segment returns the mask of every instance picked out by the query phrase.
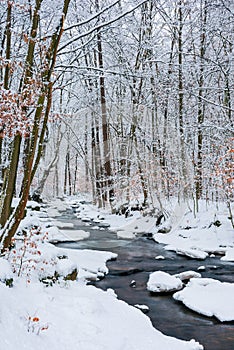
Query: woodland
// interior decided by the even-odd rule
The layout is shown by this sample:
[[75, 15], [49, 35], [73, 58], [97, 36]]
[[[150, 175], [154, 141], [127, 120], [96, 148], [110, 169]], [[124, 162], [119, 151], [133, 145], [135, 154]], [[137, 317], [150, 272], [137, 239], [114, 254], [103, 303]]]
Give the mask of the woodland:
[[[234, 191], [234, 85], [234, 4], [232, 0], [81, 0], [0, 0], [0, 224], [2, 229], [0, 239], [2, 252], [10, 248], [12, 240], [25, 213], [26, 204], [29, 198], [38, 200], [44, 195], [55, 197], [80, 193], [92, 193], [93, 203], [102, 208], [110, 208], [113, 214], [123, 205], [137, 205], [144, 209], [148, 207], [164, 209], [164, 203], [172, 198], [182, 201], [192, 200], [194, 212], [199, 211], [199, 201], [214, 202], [225, 202], [229, 210], [229, 218], [234, 228], [234, 220], [231, 208]], [[13, 197], [19, 198], [17, 205], [13, 206]]]

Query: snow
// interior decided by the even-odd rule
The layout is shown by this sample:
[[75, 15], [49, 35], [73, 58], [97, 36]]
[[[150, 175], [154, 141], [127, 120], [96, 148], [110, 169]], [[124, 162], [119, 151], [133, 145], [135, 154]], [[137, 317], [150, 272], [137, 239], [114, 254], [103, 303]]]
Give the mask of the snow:
[[[225, 204], [219, 203], [219, 207], [215, 204], [210, 204], [200, 201], [200, 212], [195, 215], [189, 208], [186, 202], [175, 207], [173, 214], [168, 221], [163, 223], [164, 226], [173, 228], [169, 234], [161, 234], [156, 232], [155, 223], [155, 218], [142, 217], [140, 212], [133, 213], [133, 216], [127, 218], [110, 215], [104, 212], [99, 212], [98, 217], [102, 216], [105, 221], [110, 223], [110, 229], [117, 232], [118, 237], [129, 239], [134, 239], [139, 232], [154, 232], [154, 237], [155, 241], [165, 244], [165, 249], [174, 251], [178, 254], [187, 256], [193, 259], [203, 260], [211, 257], [215, 257], [214, 253], [218, 255], [225, 255], [220, 259], [233, 262], [234, 256], [233, 248], [234, 244], [234, 232], [228, 219], [229, 214]], [[160, 271], [157, 271], [150, 275], [148, 283], [148, 289], [158, 291], [168, 291], [176, 286], [177, 281], [201, 279], [201, 274], [194, 271], [187, 271], [171, 276]], [[84, 205], [82, 211], [83, 215], [95, 217], [95, 212]], [[200, 266], [197, 270], [202, 271], [206, 270], [206, 266]], [[217, 220], [222, 223], [219, 227], [214, 224]], [[154, 258], [159, 260], [165, 258], [162, 256], [157, 256]], [[172, 283], [171, 278], [177, 279], [175, 285]], [[92, 215], [88, 215], [89, 209]], [[227, 288], [223, 284], [222, 288]], [[183, 291], [179, 292], [182, 296]], [[149, 225], [145, 225], [148, 221]], [[158, 274], [162, 274], [160, 278]]]
[[56, 267], [56, 271], [59, 275], [66, 276], [69, 274], [71, 274], [76, 268], [77, 270], [77, 265], [70, 259], [61, 259], [57, 262]]
[[[174, 250], [177, 254], [187, 256], [193, 259], [203, 260], [211, 257], [215, 257], [214, 253], [218, 255], [224, 255], [221, 259], [225, 261], [234, 261], [234, 232], [228, 219], [228, 212], [225, 204], [219, 204], [219, 208], [215, 205], [206, 205], [202, 200], [200, 204], [201, 210], [196, 216], [188, 208], [187, 204], [183, 204], [175, 208], [175, 212], [168, 222], [162, 223], [166, 227], [172, 227], [171, 233], [165, 234], [156, 233], [155, 222], [155, 218], [142, 217], [140, 213], [133, 213], [133, 216], [128, 218], [120, 217], [102, 213], [104, 220], [110, 224], [110, 229], [117, 232], [118, 237], [129, 239], [134, 239], [140, 232], [154, 232], [154, 238], [156, 242], [165, 243], [165, 250]], [[205, 288], [206, 292], [210, 288], [208, 295], [206, 299], [202, 294], [200, 297], [198, 291], [194, 293], [198, 299], [205, 299], [204, 306], [208, 305], [207, 299], [214, 300], [214, 305], [220, 305], [219, 311], [211, 311], [208, 306], [208, 311], [204, 308], [200, 307], [195, 303], [189, 306], [184, 297], [184, 304], [189, 307], [198, 312], [207, 315], [215, 315], [220, 321], [225, 320], [232, 320], [233, 312], [227, 305], [234, 305], [227, 295], [227, 302], [221, 296], [226, 296], [226, 292], [228, 284], [221, 284], [212, 291], [212, 286], [202, 287], [202, 283], [206, 283], [206, 279], [202, 279], [203, 281], [200, 285], [200, 289]], [[192, 281], [197, 280], [201, 280], [201, 274], [194, 271], [185, 271], [173, 276], [161, 271], [156, 271], [150, 275], [147, 285], [147, 289], [154, 292], [163, 292], [174, 291], [183, 287], [182, 281], [188, 280]], [[186, 290], [186, 295], [190, 295], [191, 287], [191, 282], [186, 288], [175, 294], [182, 297]], [[91, 216], [87, 214], [87, 209], [84, 205], [81, 218], [84, 210], [84, 215]], [[218, 219], [222, 223], [219, 227], [214, 224]], [[206, 270], [205, 266], [199, 266], [198, 271]], [[165, 258], [161, 255], [154, 258], [159, 260]], [[215, 298], [215, 294], [219, 295], [220, 300]], [[92, 210], [92, 217], [96, 216]], [[217, 291], [218, 287], [221, 290]]]
[[174, 251], [179, 255], [184, 255], [194, 259], [203, 260], [208, 256], [208, 253], [205, 252], [200, 249], [194, 248], [189, 248], [186, 244], [185, 247], [174, 247], [169, 245], [165, 247], [166, 250], [170, 250]]
[[89, 238], [90, 234], [89, 232], [82, 230], [61, 230], [61, 232], [67, 239], [65, 240], [72, 241], [70, 240], [77, 241]]
[[41, 222], [37, 215], [35, 213], [37, 212], [29, 212], [26, 217], [22, 220], [19, 226], [19, 230], [22, 230], [26, 228], [32, 227], [36, 225], [36, 226], [40, 226]]
[[58, 241], [60, 241], [67, 238], [62, 234], [62, 233], [57, 226], [50, 226], [52, 227], [48, 227], [44, 228], [44, 232], [47, 232], [48, 236], [48, 240], [51, 242]]
[[[103, 291], [87, 284], [87, 280], [97, 280], [109, 272], [106, 263], [109, 259], [114, 259], [118, 256], [111, 252], [57, 248], [48, 241], [61, 240], [68, 238], [77, 239], [85, 238], [84, 232], [80, 230], [70, 230], [71, 225], [65, 225], [68, 229], [60, 230], [57, 226], [47, 227], [56, 223], [50, 216], [59, 217], [62, 211], [67, 210], [67, 205], [60, 201], [55, 201], [42, 216], [39, 211], [34, 213], [29, 210], [21, 225], [28, 233], [27, 237], [19, 232], [16, 237], [14, 249], [9, 252], [5, 258], [0, 258], [0, 324], [1, 349], [16, 350], [21, 343], [21, 349], [27, 350], [32, 349], [39, 350], [47, 348], [54, 350], [60, 348], [66, 350], [77, 348], [81, 350], [120, 350], [146, 350], [152, 350], [156, 348], [166, 350], [202, 350], [202, 346], [194, 340], [185, 341], [164, 335], [153, 327], [149, 318], [141, 311], [147, 311], [147, 307], [143, 305], [131, 306], [118, 299], [113, 290]], [[77, 269], [78, 275], [76, 281], [68, 281], [63, 278]], [[13, 286], [10, 288], [5, 285], [5, 278], [13, 277]], [[49, 277], [53, 277], [52, 282], [46, 285], [38, 280]], [[127, 225], [131, 224], [134, 231], [136, 217], [127, 220]], [[111, 222], [111, 216], [102, 214], [105, 218], [105, 222]], [[40, 229], [34, 228], [35, 224], [39, 224]], [[122, 223], [124, 228], [124, 221], [121, 217]], [[62, 223], [59, 227], [64, 227]]]
[[76, 263], [77, 267], [79, 268], [79, 272], [78, 277], [84, 277], [90, 273], [96, 276], [96, 278], [101, 277], [108, 273], [108, 269], [106, 266], [106, 261], [117, 258], [117, 254], [109, 252], [102, 251], [88, 250], [87, 249], [81, 250], [76, 250], [61, 248], [57, 248], [58, 253], [62, 255], [68, 256], [72, 261]]
[[69, 228], [73, 228], [74, 226], [74, 224], [72, 223], [61, 222], [57, 220], [54, 220], [53, 222], [54, 226], [56, 226], [60, 229]]
[[[59, 346], [65, 350], [76, 348], [83, 350], [120, 350], [146, 349], [181, 350], [196, 350], [204, 348], [193, 340], [189, 342], [180, 340], [164, 335], [153, 327], [148, 317], [142, 313], [148, 311], [148, 306], [136, 304], [134, 308], [118, 299], [113, 290], [103, 291], [88, 285], [86, 281], [102, 279], [108, 272], [106, 262], [111, 259], [116, 259], [117, 255], [112, 252], [58, 248], [48, 242], [87, 239], [90, 235], [89, 231], [76, 230], [72, 223], [59, 221], [60, 214], [66, 211], [73, 202], [57, 200], [52, 202], [42, 211], [31, 211], [38, 205], [29, 202], [27, 216], [21, 223], [20, 227], [31, 234], [27, 240], [23, 234], [16, 235], [15, 248], [4, 258], [0, 258], [0, 328], [1, 346], [10, 350], [17, 348], [18, 344], [24, 344], [22, 349], [28, 350], [32, 348], [36, 350], [48, 348], [55, 350]], [[227, 218], [228, 214], [224, 206], [204, 208], [195, 217], [185, 204], [176, 207], [174, 215], [162, 225], [173, 228], [168, 234], [159, 234], [155, 225], [155, 218], [143, 215], [139, 211], [128, 217], [109, 214], [107, 210], [99, 210], [90, 204], [79, 204], [76, 199], [73, 203], [73, 208], [77, 207], [77, 214], [82, 220], [108, 226], [110, 231], [115, 231], [119, 238], [134, 239], [139, 234], [153, 232], [155, 241], [165, 244], [165, 249], [197, 259], [207, 259], [215, 254], [223, 254], [222, 261], [234, 261], [234, 232]], [[185, 306], [199, 313], [210, 317], [214, 316], [222, 322], [234, 320], [234, 284], [211, 279], [202, 278], [200, 273], [193, 271], [185, 271], [172, 276], [164, 271], [155, 271], [149, 275], [147, 289], [153, 293], [177, 291], [173, 296], [176, 300], [183, 302]], [[75, 281], [66, 281], [66, 276], [77, 270], [77, 277]], [[38, 280], [50, 277], [53, 281], [47, 286]], [[6, 287], [5, 280], [13, 277], [13, 288]], [[218, 227], [213, 224], [217, 219], [223, 224]], [[156, 260], [164, 259], [164, 255], [157, 255]], [[190, 280], [183, 290], [185, 280]], [[197, 269], [201, 271], [206, 267], [201, 266]], [[35, 226], [41, 227], [38, 232]]]
[[64, 201], [56, 199], [55, 198], [52, 202], [52, 199], [49, 203], [49, 207], [47, 209], [48, 216], [56, 218], [60, 216], [62, 212], [66, 212], [66, 211], [68, 208], [67, 203]]
[[147, 289], [151, 292], [157, 293], [170, 292], [175, 291], [181, 289], [183, 285], [182, 281], [178, 278], [167, 273], [162, 271], [157, 271], [150, 274], [149, 279], [147, 283]]
[[[119, 238], [135, 238], [138, 234], [151, 232], [153, 226], [154, 226], [155, 222], [155, 218], [151, 217], [143, 217], [140, 213], [136, 212], [135, 212], [132, 217], [128, 218], [129, 219], [125, 225], [123, 224], [121, 228], [113, 227], [113, 230], [117, 231], [117, 234]], [[109, 219], [109, 222], [107, 218], [106, 221], [108, 221], [112, 226], [111, 220], [111, 216]]]
[[224, 255], [221, 259], [221, 260], [228, 261], [233, 261], [234, 263], [234, 248], [228, 248], [226, 251], [225, 257]]
[[[88, 222], [92, 221], [95, 223], [100, 223], [99, 227], [108, 227], [112, 231], [117, 232], [117, 237], [125, 239], [133, 239], [139, 234], [151, 232], [153, 227], [155, 224], [155, 218], [147, 216], [145, 217], [139, 212], [135, 211], [128, 217], [126, 219], [124, 215], [120, 216], [121, 215], [110, 214], [106, 211], [102, 210], [102, 211], [95, 209], [93, 205], [87, 204], [83, 204], [78, 207], [77, 217], [84, 222]], [[73, 205], [76, 203], [73, 201], [66, 202], [71, 205]]]
[[81, 350], [115, 350], [119, 349], [128, 350], [153, 350], [157, 348], [165, 350], [197, 350], [203, 348], [194, 341], [186, 342], [165, 336], [153, 327], [148, 317], [138, 310], [117, 299], [111, 291], [104, 292], [94, 287], [75, 282], [67, 282], [63, 285], [55, 285], [51, 287], [44, 287], [41, 283], [26, 284], [19, 280], [12, 289], [0, 284], [1, 303], [0, 312], [1, 326], [0, 330], [1, 344], [2, 349], [15, 350], [21, 344], [21, 349], [29, 350], [30, 349], [39, 350], [47, 348], [52, 349], [62, 349], [67, 350], [77, 348]]
[[10, 263], [6, 260], [4, 259], [0, 259], [0, 281], [4, 282], [7, 279], [9, 279], [13, 277], [13, 274]]
[[133, 306], [145, 313], [147, 313], [149, 311], [149, 307], [146, 305], [140, 304], [136, 304]]
[[[219, 203], [219, 208], [215, 202], [208, 205], [205, 201], [200, 201], [199, 205], [200, 209], [199, 213], [194, 214], [189, 208], [193, 207], [193, 203], [186, 203], [184, 202], [179, 205], [172, 202], [171, 206], [168, 210], [171, 214], [167, 221], [162, 224], [163, 227], [170, 227], [173, 229], [167, 234], [157, 232], [160, 227], [155, 227], [156, 218], [151, 216], [143, 216], [140, 211], [133, 212], [126, 219], [124, 215], [115, 215], [111, 214], [106, 210], [102, 210], [96, 209], [92, 204], [80, 204], [76, 201], [68, 200], [67, 204], [71, 205], [78, 204], [79, 206], [77, 215], [80, 219], [99, 223], [104, 221], [104, 223], [110, 225], [109, 230], [116, 232], [118, 237], [124, 239], [134, 239], [140, 234], [154, 233], [153, 237], [156, 242], [165, 244], [165, 249], [174, 251], [178, 254], [187, 256], [194, 259], [203, 260], [209, 257], [209, 254], [220, 254], [224, 255], [227, 251], [234, 247], [234, 231], [228, 218], [229, 214], [227, 207], [225, 203]], [[231, 251], [225, 257], [225, 259], [233, 259]], [[215, 221], [220, 221], [222, 225], [218, 227], [214, 225]]]
[[[154, 228], [154, 233], [153, 237], [156, 242], [165, 244], [165, 249], [174, 251], [178, 254], [186, 255], [186, 256], [197, 259], [206, 259], [211, 254], [225, 254], [224, 260], [233, 260], [234, 232], [229, 219], [228, 221], [229, 213], [225, 203], [219, 203], [218, 208], [216, 203], [209, 203], [209, 205], [204, 201], [200, 201], [200, 211], [195, 215], [184, 202], [181, 206], [176, 206], [172, 212], [172, 216], [168, 219], [173, 229], [167, 234], [157, 233], [158, 228]], [[214, 224], [219, 220], [221, 224], [219, 227]], [[192, 208], [192, 202], [190, 206]]]
[[154, 258], [157, 260], [164, 260], [166, 258], [164, 256], [160, 255], [159, 255]]
[[234, 283], [221, 282], [217, 280], [206, 278], [195, 278], [191, 279], [187, 286], [183, 290], [178, 292], [173, 295], [173, 298], [184, 303], [186, 306], [192, 310], [209, 317], [215, 316], [216, 318], [222, 322], [227, 321], [234, 321]]
[[190, 271], [185, 271], [174, 275], [174, 277], [179, 278], [181, 281], [188, 280], [192, 278], [201, 278], [201, 274], [194, 271], [188, 270]]
[[87, 217], [81, 217], [81, 220], [84, 222], [90, 222], [91, 220], [91, 218]]
[[205, 271], [206, 269], [207, 268], [203, 265], [200, 266], [196, 269], [199, 271]]
[[81, 240], [86, 239], [90, 236], [90, 233], [86, 231], [82, 230], [71, 230], [67, 229], [65, 230], [61, 230], [56, 226], [50, 226], [52, 227], [47, 227], [43, 228], [43, 232], [45, 232], [48, 234], [48, 238], [49, 242], [60, 242], [73, 241], [77, 241]]

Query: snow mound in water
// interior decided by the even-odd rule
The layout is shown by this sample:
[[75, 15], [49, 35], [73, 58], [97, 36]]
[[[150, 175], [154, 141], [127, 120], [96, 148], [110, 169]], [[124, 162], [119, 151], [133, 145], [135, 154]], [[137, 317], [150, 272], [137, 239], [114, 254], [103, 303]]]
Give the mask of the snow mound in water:
[[149, 279], [147, 283], [147, 288], [149, 291], [157, 293], [170, 292], [176, 291], [181, 289], [183, 285], [182, 281], [178, 278], [167, 273], [162, 271], [157, 271], [155, 272], [150, 274]]
[[208, 278], [192, 278], [185, 289], [174, 294], [173, 298], [184, 303], [184, 305], [196, 312], [204, 315], [210, 317], [214, 316], [222, 322], [227, 321], [234, 321], [234, 283], [221, 282], [217, 280]]

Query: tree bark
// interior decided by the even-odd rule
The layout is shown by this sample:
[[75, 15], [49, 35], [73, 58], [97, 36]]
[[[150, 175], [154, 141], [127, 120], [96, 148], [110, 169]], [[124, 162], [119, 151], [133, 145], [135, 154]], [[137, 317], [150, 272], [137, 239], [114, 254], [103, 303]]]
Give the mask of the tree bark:
[[198, 202], [202, 195], [202, 166], [203, 150], [202, 152], [203, 144], [203, 135], [202, 126], [204, 122], [204, 104], [202, 99], [203, 95], [204, 77], [204, 60], [205, 52], [206, 30], [206, 15], [207, 17], [206, 11], [207, 11], [206, 7], [207, 5], [205, 0], [204, 5], [204, 9], [202, 8], [203, 4], [201, 2], [200, 15], [201, 26], [200, 41], [200, 61], [199, 80], [198, 103], [198, 113], [197, 120], [198, 124], [197, 145], [198, 148], [197, 153], [196, 179], [195, 183], [196, 195], [196, 200], [197, 212], [198, 210]]
[[[105, 88], [105, 81], [104, 76], [105, 75], [101, 74], [99, 79], [100, 97], [101, 108], [102, 124], [103, 149], [104, 159], [104, 172], [103, 176], [105, 177], [105, 181], [103, 181], [103, 189], [102, 187], [104, 201], [106, 202], [114, 197], [113, 180], [112, 170], [110, 156], [109, 127], [107, 119], [106, 93]], [[101, 70], [104, 68], [103, 61], [103, 57], [102, 40], [100, 30], [97, 30], [97, 37], [98, 59], [98, 66]], [[97, 10], [99, 10], [99, 0], [95, 0]]]

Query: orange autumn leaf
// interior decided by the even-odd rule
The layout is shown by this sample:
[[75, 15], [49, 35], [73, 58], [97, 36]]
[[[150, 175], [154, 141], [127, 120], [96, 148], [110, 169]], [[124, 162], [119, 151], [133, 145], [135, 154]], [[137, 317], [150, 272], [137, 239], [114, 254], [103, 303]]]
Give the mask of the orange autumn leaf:
[[34, 322], [39, 322], [39, 318], [37, 317], [35, 317], [31, 320]]

